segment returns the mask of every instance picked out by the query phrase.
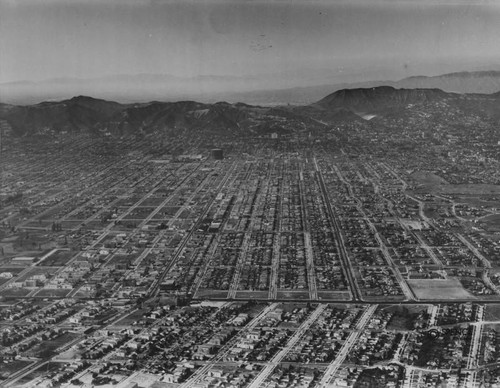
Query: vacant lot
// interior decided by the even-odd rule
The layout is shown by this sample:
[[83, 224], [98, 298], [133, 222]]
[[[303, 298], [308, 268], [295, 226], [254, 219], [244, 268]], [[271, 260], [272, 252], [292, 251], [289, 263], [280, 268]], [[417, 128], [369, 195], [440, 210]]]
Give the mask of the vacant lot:
[[235, 298], [238, 299], [267, 299], [268, 297], [268, 291], [237, 291], [236, 294]]
[[64, 364], [62, 363], [50, 362], [47, 363], [42, 365], [30, 373], [19, 380], [17, 382], [18, 386], [26, 384], [31, 381], [40, 376], [43, 376], [48, 374], [51, 372], [64, 368]]
[[428, 305], [409, 305], [407, 306], [396, 305], [392, 306], [382, 307], [381, 310], [391, 312], [393, 313], [393, 315], [389, 322], [387, 326], [389, 330], [411, 330], [414, 328], [415, 318], [420, 314], [427, 311], [429, 307]]
[[118, 321], [114, 323], [114, 326], [127, 326], [132, 324], [144, 318], [144, 314], [148, 311], [145, 309], [140, 309], [128, 315]]
[[8, 363], [3, 363], [1, 367], [0, 377], [0, 381], [7, 379], [8, 377], [24, 368], [25, 367], [34, 362], [32, 361], [12, 360], [14, 361], [12, 361]]
[[449, 183], [446, 180], [439, 176], [431, 172], [425, 171], [417, 171], [411, 174], [411, 178], [413, 179], [420, 184], [425, 185], [433, 186], [438, 185], [445, 185]]
[[228, 295], [228, 290], [222, 290], [206, 289], [202, 289], [200, 288], [194, 297], [199, 298], [204, 298], [208, 299], [215, 298], [215, 299], [226, 298]]
[[290, 299], [294, 300], [301, 299], [309, 299], [309, 292], [307, 291], [295, 291], [281, 290], [277, 292], [277, 298], [280, 299]]
[[340, 301], [349, 300], [352, 298], [350, 292], [342, 291], [318, 291], [318, 298], [324, 300], [335, 300]]
[[500, 229], [500, 214], [495, 214], [493, 215], [487, 216], [481, 219], [481, 223], [483, 223], [487, 229], [496, 230]]
[[62, 250], [58, 250], [39, 263], [39, 265], [48, 266], [52, 266], [57, 267], [66, 265], [67, 263], [74, 254], [74, 252]]
[[72, 290], [70, 289], [42, 289], [34, 295], [34, 297], [53, 298], [59, 298], [67, 296]]
[[450, 299], [448, 300], [459, 299], [474, 299], [476, 298], [465, 290], [458, 279], [420, 279], [416, 280], [407, 280], [408, 285], [410, 286], [415, 294], [420, 299], [429, 300]]
[[79, 337], [79, 335], [72, 333], [66, 333], [61, 336], [54, 339], [45, 341], [38, 345], [30, 351], [35, 357], [45, 358], [49, 358], [55, 355], [57, 350], [58, 349], [63, 346]]
[[485, 307], [484, 320], [487, 321], [500, 321], [500, 304], [492, 304], [490, 305], [486, 305]]
[[442, 185], [435, 187], [435, 191], [438, 192], [448, 194], [492, 194], [492, 193], [496, 194], [500, 193], [500, 185], [478, 184], [462, 184], [458, 185]]
[[34, 267], [25, 274], [20, 277], [19, 277], [18, 281], [24, 281], [33, 276], [38, 275], [44, 275], [48, 277], [52, 275], [53, 273], [57, 272], [58, 268], [42, 267]]
[[[12, 277], [14, 278], [21, 272], [26, 268], [23, 267], [0, 267], [0, 273], [10, 273], [14, 276]], [[3, 278], [0, 278], [0, 285], [1, 285], [7, 282], [12, 279], [13, 278], [8, 278], [7, 277]]]
[[5, 298], [14, 297], [23, 297], [27, 295], [32, 291], [31, 289], [21, 288], [7, 288], [3, 290], [2, 290], [0, 294], [2, 296], [7, 297]]

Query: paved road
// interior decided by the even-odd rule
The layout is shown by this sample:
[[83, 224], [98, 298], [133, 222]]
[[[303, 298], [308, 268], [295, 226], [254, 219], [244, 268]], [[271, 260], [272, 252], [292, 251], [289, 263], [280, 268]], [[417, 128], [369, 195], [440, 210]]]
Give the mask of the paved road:
[[309, 217], [305, 192], [303, 176], [304, 174], [302, 166], [302, 162], [300, 168], [300, 175], [299, 184], [301, 204], [302, 215], [304, 227], [304, 243], [306, 262], [306, 268], [309, 292], [309, 300], [317, 300], [318, 298], [315, 269], [314, 258], [313, 250], [311, 241], [309, 221]]
[[[483, 325], [480, 324], [483, 320], [484, 310], [484, 306], [478, 306], [478, 310], [476, 320], [479, 324], [473, 325], [472, 324], [473, 330], [471, 342], [471, 348], [468, 355], [467, 362], [467, 369], [471, 370], [478, 367], [478, 359], [479, 353], [481, 346], [481, 342], [483, 329]], [[467, 386], [474, 387], [478, 385], [478, 382], [476, 381], [477, 375], [477, 371], [473, 370], [468, 377]]]
[[363, 333], [363, 330], [367, 324], [377, 308], [377, 305], [372, 305], [367, 308], [361, 317], [357, 324], [355, 329], [348, 337], [342, 346], [335, 358], [330, 364], [326, 370], [325, 373], [317, 386], [321, 388], [331, 386], [331, 381], [353, 347], [361, 334]]
[[317, 300], [318, 298], [315, 271], [313, 250], [311, 240], [310, 234], [307, 230], [304, 234], [305, 247], [306, 261], [306, 267], [307, 275], [309, 290], [309, 300]]
[[[199, 217], [198, 217], [197, 221], [182, 240], [178, 247], [176, 248], [176, 252], [170, 261], [165, 267], [165, 269], [155, 281], [148, 291], [148, 297], [155, 297], [158, 293], [160, 285], [163, 280], [173, 266], [177, 261], [187, 243], [198, 228], [198, 225], [202, 222], [209, 210], [215, 200], [215, 197], [208, 201]], [[235, 167], [234, 162], [230, 169], [227, 171], [225, 176], [219, 185], [217, 192], [223, 187], [224, 187], [231, 176]]]
[[339, 256], [341, 260], [352, 295], [354, 301], [361, 301], [361, 296], [356, 283], [349, 257], [348, 256], [341, 233], [341, 229], [328, 197], [326, 187], [320, 170], [315, 157], [314, 156], [314, 161], [316, 172], [324, 200], [327, 207], [328, 214], [334, 228], [333, 230], [335, 238], [338, 244], [339, 252]]
[[240, 255], [236, 266], [232, 281], [229, 288], [228, 297], [231, 298], [235, 298], [238, 288], [242, 270], [246, 261], [248, 255], [250, 242], [252, 235], [252, 231], [248, 230], [245, 233], [241, 247]]
[[[369, 226], [377, 241], [385, 259], [387, 263], [391, 268], [405, 296], [409, 300], [413, 300], [417, 299], [394, 263], [388, 249], [375, 226], [367, 215], [363, 209], [363, 205], [361, 202], [353, 193], [352, 187], [350, 183], [344, 180], [344, 182], [348, 187], [352, 199], [354, 199], [357, 204], [357, 208], [359, 212], [363, 215], [364, 219]], [[341, 174], [337, 167], [335, 167], [338, 176], [341, 177]]]
[[485, 268], [490, 268], [492, 267], [490, 261], [483, 256], [478, 250], [478, 249], [474, 246], [462, 235], [458, 233], [456, 235], [459, 240], [467, 246], [480, 261], [482, 261]]
[[[282, 195], [278, 195], [277, 202], [276, 224], [276, 228], [274, 232], [274, 238], [272, 251], [271, 264], [271, 270], [269, 282], [269, 299], [277, 299], [277, 292], [279, 277], [278, 279], [280, 257], [281, 251], [281, 242], [282, 220], [282, 210], [283, 206], [282, 201]], [[282, 190], [282, 179], [279, 182], [279, 190]]]
[[213, 366], [215, 364], [223, 360], [232, 349], [243, 336], [250, 331], [254, 329], [263, 318], [271, 311], [275, 309], [278, 305], [278, 303], [272, 303], [265, 308], [258, 314], [234, 337], [230, 341], [220, 348], [216, 356], [210, 360], [210, 362], [206, 364], [195, 372], [189, 379], [180, 386], [180, 388], [191, 388], [204, 377]]
[[[107, 178], [107, 172], [119, 164], [123, 164], [123, 161], [118, 161], [108, 166], [95, 174], [99, 179], [95, 181], [92, 181], [87, 178], [86, 182], [90, 182], [92, 186], [86, 188], [78, 194], [83, 196], [88, 195], [93, 195], [95, 192], [95, 187]], [[17, 225], [18, 228], [22, 228], [29, 223], [37, 220], [41, 219], [44, 215], [49, 214], [56, 208], [71, 203], [74, 199], [73, 195], [60, 202], [48, 208], [44, 211], [24, 221]], [[93, 201], [99, 199], [107, 193], [107, 189], [105, 192], [97, 195], [90, 201], [86, 201], [83, 206], [87, 205]], [[51, 198], [55, 197], [61, 193], [66, 193], [71, 192], [71, 187], [49, 197]], [[125, 179], [129, 177], [128, 176], [118, 181], [115, 181], [110, 189], [116, 186]], [[72, 211], [64, 216], [63, 219], [74, 213], [73, 212], [79, 208]], [[143, 160], [146, 161], [150, 158], [148, 157], [144, 157]], [[129, 162], [127, 165], [131, 164], [133, 162]]]
[[15, 384], [21, 379], [33, 371], [41, 366], [49, 363], [49, 361], [40, 360], [31, 364], [10, 376], [8, 379], [3, 382], [2, 383], [2, 387], [9, 387], [16, 386], [13, 384]]
[[277, 299], [278, 277], [279, 266], [281, 250], [281, 234], [279, 233], [274, 236], [272, 256], [271, 274], [270, 275], [269, 295], [268, 298], [271, 299]]
[[294, 334], [288, 341], [281, 351], [276, 354], [267, 365], [256, 377], [250, 384], [247, 388], [256, 388], [261, 387], [261, 385], [267, 378], [272, 372], [275, 368], [284, 358], [289, 351], [292, 350], [295, 345], [299, 340], [306, 332], [309, 328], [323, 312], [326, 309], [327, 305], [319, 305], [315, 310], [299, 327]]

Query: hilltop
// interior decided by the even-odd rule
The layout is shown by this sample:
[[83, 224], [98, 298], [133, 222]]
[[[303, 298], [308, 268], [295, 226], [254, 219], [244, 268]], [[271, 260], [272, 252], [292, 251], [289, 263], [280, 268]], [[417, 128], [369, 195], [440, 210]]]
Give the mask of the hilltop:
[[0, 105], [0, 119], [6, 120], [16, 135], [22, 135], [47, 131], [88, 131], [92, 133], [113, 133], [117, 134], [175, 130], [213, 131], [222, 132], [227, 131], [244, 134], [278, 132], [285, 133], [303, 128], [303, 123], [315, 127], [342, 122], [365, 122], [376, 117], [394, 117], [405, 114], [412, 110], [433, 109], [438, 105], [477, 115], [493, 120], [500, 120], [500, 93], [492, 94], [461, 94], [445, 92], [439, 89], [399, 89], [389, 86], [367, 88], [343, 89], [332, 93], [312, 104], [297, 107], [291, 106], [271, 107], [253, 106], [241, 103], [220, 102], [213, 104], [209, 104], [192, 101], [166, 102], [154, 101], [146, 103], [125, 104], [84, 96], [80, 96], [57, 102], [45, 102], [29, 106]]

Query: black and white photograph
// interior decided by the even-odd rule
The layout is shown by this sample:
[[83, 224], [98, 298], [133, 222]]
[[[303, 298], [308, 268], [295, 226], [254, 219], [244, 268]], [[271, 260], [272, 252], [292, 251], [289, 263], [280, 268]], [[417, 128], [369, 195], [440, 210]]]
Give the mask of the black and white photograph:
[[0, 0], [0, 388], [500, 388], [500, 0]]

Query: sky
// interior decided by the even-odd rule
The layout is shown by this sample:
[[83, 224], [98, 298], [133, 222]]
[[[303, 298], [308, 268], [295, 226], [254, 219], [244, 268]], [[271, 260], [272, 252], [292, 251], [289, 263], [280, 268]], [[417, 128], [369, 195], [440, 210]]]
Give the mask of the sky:
[[38, 81], [54, 78], [96, 78], [119, 74], [167, 74], [179, 77], [196, 77], [202, 75], [245, 77], [295, 78], [308, 77], [312, 74], [329, 74], [340, 82], [357, 80], [386, 79], [396, 80], [410, 75], [435, 75], [453, 71], [485, 69], [500, 69], [500, 1], [430, 0], [333, 0], [329, 1], [245, 0], [98, 0], [0, 0], [0, 83], [25, 80]]

